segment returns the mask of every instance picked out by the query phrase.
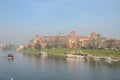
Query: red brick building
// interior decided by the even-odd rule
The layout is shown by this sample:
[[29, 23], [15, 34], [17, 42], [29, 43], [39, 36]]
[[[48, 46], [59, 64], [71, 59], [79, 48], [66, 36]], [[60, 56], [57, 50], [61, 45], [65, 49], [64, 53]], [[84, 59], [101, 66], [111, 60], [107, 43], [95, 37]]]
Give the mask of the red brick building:
[[67, 36], [63, 35], [49, 36], [44, 36], [40, 37], [39, 35], [36, 35], [33, 41], [34, 42], [28, 43], [27, 42], [26, 47], [31, 46], [33, 49], [35, 46], [35, 44], [39, 43], [43, 48], [47, 46], [48, 44], [52, 46], [55, 45], [59, 45], [66, 46], [68, 48], [79, 48], [83, 47], [86, 43], [85, 41], [91, 40], [90, 39], [90, 37], [88, 36], [76, 36], [76, 32], [75, 31], [71, 31], [70, 34], [71, 35], [65, 35]]

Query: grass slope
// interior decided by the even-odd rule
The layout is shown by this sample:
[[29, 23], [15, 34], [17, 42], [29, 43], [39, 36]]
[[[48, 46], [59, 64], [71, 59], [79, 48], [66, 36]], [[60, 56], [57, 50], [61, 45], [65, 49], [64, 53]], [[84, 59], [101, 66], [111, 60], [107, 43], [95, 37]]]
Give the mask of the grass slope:
[[60, 55], [64, 55], [65, 52], [74, 53], [85, 53], [93, 55], [104, 56], [109, 56], [120, 57], [120, 51], [111, 51], [97, 50], [90, 50], [76, 49], [71, 49], [59, 48], [55, 49], [57, 48], [49, 49], [44, 49], [36, 50], [38, 49], [26, 48], [28, 49], [23, 49], [19, 51], [22, 52], [31, 53], [38, 54], [42, 51], [49, 53], [47, 54]]

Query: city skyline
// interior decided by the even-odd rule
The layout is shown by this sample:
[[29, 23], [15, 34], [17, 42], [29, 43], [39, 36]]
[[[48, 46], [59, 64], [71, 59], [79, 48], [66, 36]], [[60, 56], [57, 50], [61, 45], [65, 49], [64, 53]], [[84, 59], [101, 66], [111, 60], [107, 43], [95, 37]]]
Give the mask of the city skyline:
[[120, 17], [120, 9], [119, 11], [120, 5], [119, 6], [120, 1], [118, 0], [103, 0], [99, 1], [93, 0], [63, 0], [57, 1], [53, 0], [49, 1], [35, 0], [1, 0], [0, 3], [0, 38], [0, 43], [11, 43], [20, 44], [26, 42], [32, 38], [37, 34], [41, 35], [39, 36], [50, 35], [55, 35], [59, 33], [59, 31], [60, 31], [65, 34], [70, 34], [68, 33], [72, 30], [75, 30], [77, 33], [77, 35], [88, 35], [92, 32], [95, 32], [100, 34], [104, 37], [111, 38], [119, 38], [120, 40], [120, 35], [119, 29], [120, 31], [120, 25], [119, 21]]

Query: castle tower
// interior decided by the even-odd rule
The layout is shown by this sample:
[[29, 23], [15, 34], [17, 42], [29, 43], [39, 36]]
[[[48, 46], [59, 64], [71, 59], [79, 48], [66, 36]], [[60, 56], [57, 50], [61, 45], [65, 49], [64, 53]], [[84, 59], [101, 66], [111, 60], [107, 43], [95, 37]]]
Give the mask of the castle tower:
[[75, 31], [71, 31], [70, 34], [68, 45], [69, 48], [77, 48], [77, 44], [76, 37], [76, 32]]
[[36, 35], [34, 39], [34, 43], [39, 43], [40, 41], [40, 36], [38, 35]]
[[70, 36], [70, 40], [72, 41], [76, 41], [76, 32], [75, 31], [71, 31]]
[[97, 39], [97, 34], [94, 32], [93, 31], [90, 35], [90, 39], [93, 40]]

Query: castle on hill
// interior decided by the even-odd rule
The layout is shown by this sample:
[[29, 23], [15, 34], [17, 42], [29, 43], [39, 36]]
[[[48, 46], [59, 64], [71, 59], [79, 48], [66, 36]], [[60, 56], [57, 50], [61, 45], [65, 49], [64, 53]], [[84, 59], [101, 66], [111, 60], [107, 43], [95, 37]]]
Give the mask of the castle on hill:
[[56, 47], [71, 48], [82, 48], [88, 46], [90, 42], [90, 40], [96, 40], [100, 38], [101, 36], [100, 35], [95, 33], [96, 32], [92, 32], [90, 35], [86, 36], [77, 36], [75, 31], [71, 31], [69, 35], [64, 35], [60, 34], [55, 36], [41, 36], [41, 37], [38, 35], [36, 35], [34, 39], [33, 40], [33, 41], [26, 43], [25, 47], [28, 48], [30, 47], [33, 48], [37, 47], [38, 45], [42, 47], [43, 48], [55, 47], [56, 49]]

